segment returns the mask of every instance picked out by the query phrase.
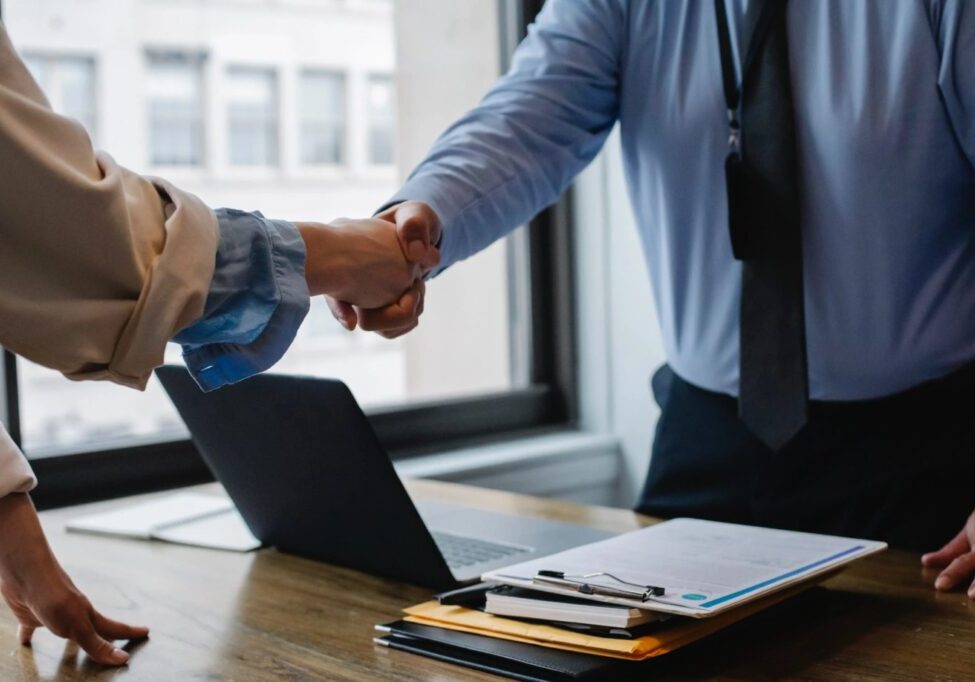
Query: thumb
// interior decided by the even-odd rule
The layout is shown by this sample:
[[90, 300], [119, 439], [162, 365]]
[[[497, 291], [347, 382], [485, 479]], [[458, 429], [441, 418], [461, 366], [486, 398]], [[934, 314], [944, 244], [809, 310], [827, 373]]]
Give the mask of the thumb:
[[424, 263], [430, 251], [435, 249], [435, 245], [439, 238], [439, 222], [432, 209], [425, 204], [413, 201], [401, 204], [393, 208], [392, 216], [396, 225], [397, 233], [405, 257], [412, 263]]
[[349, 331], [354, 331], [358, 322], [358, 316], [353, 306], [348, 303], [335, 299], [329, 296], [325, 296], [327, 304], [332, 314], [335, 318], [343, 327]]

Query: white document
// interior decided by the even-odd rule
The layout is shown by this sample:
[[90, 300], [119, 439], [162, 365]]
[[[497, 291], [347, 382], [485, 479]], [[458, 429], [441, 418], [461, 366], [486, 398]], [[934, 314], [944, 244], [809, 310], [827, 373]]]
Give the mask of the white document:
[[251, 533], [236, 508], [198, 519], [164, 527], [153, 532], [153, 538], [169, 542], [232, 551], [245, 552], [257, 549], [262, 543]]
[[[692, 519], [676, 519], [587, 545], [487, 573], [483, 580], [561, 594], [572, 593], [564, 588], [533, 583], [531, 578], [540, 570], [561, 571], [574, 581], [587, 574], [607, 572], [624, 581], [640, 585], [665, 587], [665, 595], [646, 601], [599, 595], [574, 595], [594, 600], [695, 617], [708, 617], [835, 569], [859, 558], [884, 550], [887, 544], [881, 542], [762, 528]], [[622, 584], [604, 575], [583, 580], [592, 585], [619, 588]]]
[[177, 493], [159, 499], [127, 506], [107, 512], [93, 514], [70, 521], [67, 525], [67, 530], [148, 540], [155, 539], [182, 544], [244, 552], [257, 548], [261, 544], [249, 531], [230, 499], [226, 497], [191, 493]]

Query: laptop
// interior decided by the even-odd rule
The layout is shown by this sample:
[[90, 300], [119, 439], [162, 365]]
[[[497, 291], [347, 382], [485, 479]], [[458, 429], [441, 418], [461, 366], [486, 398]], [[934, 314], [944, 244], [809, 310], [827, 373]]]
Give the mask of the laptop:
[[342, 382], [328, 379], [264, 374], [210, 393], [202, 392], [184, 367], [168, 366], [157, 369], [157, 375], [184, 420], [203, 459], [236, 505], [246, 524], [259, 540], [282, 551], [441, 590], [476, 581], [484, 572], [610, 537], [610, 533], [576, 525], [484, 511], [455, 504], [411, 500], [386, 453], [353, 395]]

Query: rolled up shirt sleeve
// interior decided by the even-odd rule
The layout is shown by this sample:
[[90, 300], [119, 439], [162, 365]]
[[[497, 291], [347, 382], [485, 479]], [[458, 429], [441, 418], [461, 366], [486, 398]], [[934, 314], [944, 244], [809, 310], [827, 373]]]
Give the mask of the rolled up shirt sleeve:
[[214, 275], [201, 318], [175, 336], [173, 340], [182, 345], [184, 361], [202, 390], [208, 391], [246, 379], [269, 368], [280, 359], [292, 342], [309, 309], [309, 293], [305, 277], [305, 253], [304, 243], [296, 227], [287, 221], [267, 219], [259, 212], [218, 209], [219, 237]]
[[31, 468], [25, 457], [16, 445], [4, 428], [0, 425], [0, 498], [12, 493], [27, 493], [36, 486], [37, 481]]

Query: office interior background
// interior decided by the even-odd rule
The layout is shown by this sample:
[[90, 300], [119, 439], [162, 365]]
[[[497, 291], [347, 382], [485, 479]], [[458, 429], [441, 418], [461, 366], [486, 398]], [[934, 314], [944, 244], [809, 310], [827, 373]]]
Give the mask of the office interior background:
[[[441, 0], [0, 0], [9, 34], [56, 110], [82, 121], [98, 147], [136, 171], [165, 177], [217, 206], [260, 210], [270, 217], [319, 221], [369, 215], [390, 196], [443, 128], [474, 104], [503, 69], [517, 40], [519, 2], [445, 2]], [[273, 371], [344, 379], [373, 417], [401, 472], [590, 502], [630, 505], [643, 481], [656, 415], [648, 377], [664, 360], [651, 293], [622, 178], [616, 134], [559, 205], [526, 228], [431, 282], [420, 328], [396, 342], [338, 327], [321, 300], [316, 301], [291, 350]], [[8, 359], [4, 366], [2, 415], [32, 460], [52, 504], [81, 499], [82, 490], [145, 490], [198, 477], [183, 424], [155, 381], [143, 395], [106, 383], [77, 384], [27, 361]], [[179, 348], [171, 345], [166, 360], [179, 363]]]

